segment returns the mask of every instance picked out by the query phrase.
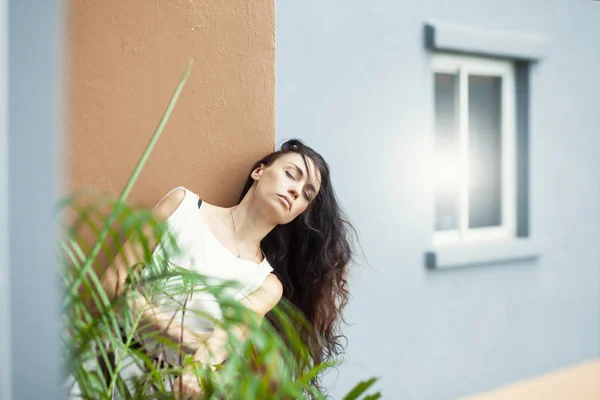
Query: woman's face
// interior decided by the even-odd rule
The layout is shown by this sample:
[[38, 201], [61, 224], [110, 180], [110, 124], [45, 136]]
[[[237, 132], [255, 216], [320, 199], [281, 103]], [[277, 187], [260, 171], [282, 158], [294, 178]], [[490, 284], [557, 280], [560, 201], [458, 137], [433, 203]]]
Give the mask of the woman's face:
[[[302, 156], [297, 153], [286, 153], [278, 158], [268, 167], [261, 166], [252, 172], [252, 176], [255, 180], [256, 194], [273, 211], [275, 219], [281, 224], [288, 223], [305, 211], [310, 203], [316, 196], [320, 188], [320, 175], [311, 159], [307, 157], [308, 171], [306, 169]], [[312, 182], [308, 180], [310, 174]]]

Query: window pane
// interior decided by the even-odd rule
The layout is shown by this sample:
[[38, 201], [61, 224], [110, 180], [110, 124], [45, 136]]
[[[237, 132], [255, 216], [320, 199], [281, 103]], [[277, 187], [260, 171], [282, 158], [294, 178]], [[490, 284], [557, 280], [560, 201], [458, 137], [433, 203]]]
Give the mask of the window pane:
[[457, 125], [457, 106], [456, 99], [457, 75], [436, 73], [435, 78], [435, 148], [436, 168], [437, 172], [435, 193], [436, 199], [436, 230], [440, 231], [447, 230], [454, 230], [458, 228], [459, 162], [459, 139]]
[[501, 225], [501, 77], [470, 75], [468, 84], [469, 102], [469, 227], [474, 228], [496, 226]]

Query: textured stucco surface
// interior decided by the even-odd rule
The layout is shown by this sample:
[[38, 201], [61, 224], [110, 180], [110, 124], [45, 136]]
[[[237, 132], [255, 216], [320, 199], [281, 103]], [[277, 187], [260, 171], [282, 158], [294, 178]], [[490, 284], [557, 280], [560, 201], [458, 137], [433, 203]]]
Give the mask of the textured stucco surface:
[[[306, 0], [277, 3], [277, 142], [288, 136], [301, 138], [321, 153], [331, 167], [332, 184], [349, 219], [356, 227], [364, 255], [349, 276], [351, 299], [346, 310], [347, 355], [339, 369], [332, 369], [325, 380], [333, 399], [340, 399], [357, 381], [377, 375], [384, 399], [447, 400], [478, 393], [600, 357], [600, 113], [598, 107], [600, 80], [600, 1], [443, 0], [403, 2], [393, 0], [334, 2]], [[424, 46], [423, 25], [432, 20], [489, 30], [531, 34], [548, 39], [547, 57], [532, 66], [530, 80], [529, 131], [529, 221], [532, 238], [542, 244], [538, 261], [486, 265], [435, 272], [424, 268], [424, 252], [430, 248], [435, 221], [434, 91], [431, 66], [432, 54]]]
[[97, 1], [70, 0], [68, 4], [68, 86], [69, 99], [67, 108], [68, 146], [68, 173], [66, 189], [72, 191], [91, 187], [102, 193], [117, 194], [122, 190], [154, 131], [190, 59], [195, 59], [192, 73], [166, 128], [129, 199], [141, 205], [152, 206], [169, 188], [184, 185], [197, 192], [208, 202], [225, 206], [235, 204], [248, 171], [254, 161], [275, 148], [274, 121], [275, 29], [274, 0], [152, 0], [109, 0]]

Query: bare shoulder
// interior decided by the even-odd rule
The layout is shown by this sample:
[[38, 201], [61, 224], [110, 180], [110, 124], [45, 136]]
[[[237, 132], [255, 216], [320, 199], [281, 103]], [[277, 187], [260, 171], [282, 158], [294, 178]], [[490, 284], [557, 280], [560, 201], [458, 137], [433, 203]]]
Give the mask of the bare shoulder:
[[182, 202], [186, 194], [186, 190], [179, 188], [172, 191], [162, 198], [152, 211], [156, 218], [160, 220], [165, 220], [172, 215]]
[[275, 301], [275, 305], [280, 300], [283, 294], [283, 286], [281, 282], [275, 274], [270, 273], [265, 280], [259, 289], [260, 290], [264, 291], [266, 295]]
[[259, 314], [264, 315], [277, 305], [277, 303], [281, 300], [283, 293], [283, 286], [280, 280], [271, 272], [265, 279], [261, 286], [253, 292], [243, 301], [246, 306], [254, 310]]

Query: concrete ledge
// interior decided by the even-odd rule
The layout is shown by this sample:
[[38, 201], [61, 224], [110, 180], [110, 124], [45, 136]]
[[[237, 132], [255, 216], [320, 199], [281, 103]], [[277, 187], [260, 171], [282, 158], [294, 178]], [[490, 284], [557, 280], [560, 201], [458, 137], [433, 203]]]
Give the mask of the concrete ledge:
[[600, 359], [595, 359], [573, 366], [545, 374], [541, 376], [526, 380], [502, 387], [493, 391], [465, 398], [462, 400], [533, 400], [537, 399], [544, 400], [596, 400], [600, 399]]
[[455, 245], [451, 245], [436, 247], [426, 252], [425, 259], [426, 267], [430, 269], [441, 269], [470, 266], [494, 264], [538, 259], [540, 252], [540, 248], [538, 244], [529, 239], [523, 239], [483, 242]]
[[425, 46], [432, 50], [484, 55], [489, 56], [534, 61], [540, 60], [546, 55], [548, 44], [547, 40], [541, 36], [528, 33], [510, 31], [492, 30], [455, 24], [436, 22], [426, 22], [425, 27]]

